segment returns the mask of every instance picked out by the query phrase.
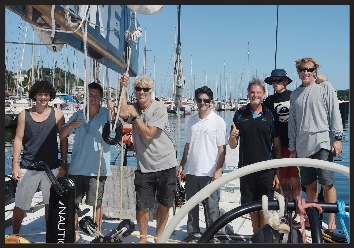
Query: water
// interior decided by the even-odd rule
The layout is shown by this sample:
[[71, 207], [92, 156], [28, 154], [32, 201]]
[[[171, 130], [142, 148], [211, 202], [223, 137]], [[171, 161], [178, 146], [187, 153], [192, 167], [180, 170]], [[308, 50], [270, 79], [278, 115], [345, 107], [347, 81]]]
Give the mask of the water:
[[[184, 144], [184, 133], [185, 127], [191, 115], [179, 118], [174, 114], [169, 114], [169, 119], [176, 147], [180, 147], [176, 155], [179, 162], [183, 154]], [[343, 147], [343, 150], [340, 158], [335, 158], [334, 162], [345, 166], [349, 167], [350, 155], [349, 151], [350, 133], [350, 120], [349, 111], [342, 115], [344, 130], [344, 135], [342, 143]], [[349, 187], [350, 183], [348, 178], [340, 173], [335, 172], [335, 185], [337, 192], [337, 199], [344, 201], [347, 205], [350, 202], [349, 197]], [[12, 146], [15, 133], [15, 129], [5, 129], [5, 174], [11, 174], [12, 154]], [[121, 166], [121, 148], [120, 144], [115, 146], [111, 146], [111, 165]], [[216, 112], [226, 121], [227, 133], [228, 135], [230, 133], [231, 123], [234, 115], [234, 111], [221, 111], [223, 112]], [[131, 151], [127, 151], [127, 166], [136, 166], [136, 161], [134, 153]], [[338, 229], [343, 229], [339, 219], [337, 216], [336, 223]], [[349, 220], [345, 220], [345, 225], [349, 231]], [[327, 214], [324, 215], [324, 220], [327, 221]], [[71, 151], [70, 140], [69, 142], [69, 152]], [[70, 153], [67, 160], [70, 164]], [[177, 131], [180, 126], [180, 135]], [[239, 158], [235, 158], [237, 162]], [[232, 159], [228, 161], [236, 161]], [[192, 115], [196, 113], [195, 111]]]

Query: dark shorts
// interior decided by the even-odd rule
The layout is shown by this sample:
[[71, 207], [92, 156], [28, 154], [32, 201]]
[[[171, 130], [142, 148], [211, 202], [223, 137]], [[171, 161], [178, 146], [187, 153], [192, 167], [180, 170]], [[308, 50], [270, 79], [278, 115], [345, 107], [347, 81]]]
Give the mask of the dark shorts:
[[168, 208], [172, 207], [175, 199], [176, 189], [177, 185], [176, 174], [176, 168], [174, 167], [172, 168], [161, 171], [148, 173], [143, 173], [139, 170], [135, 170], [135, 177], [134, 182], [136, 193], [136, 211], [143, 211], [154, 207], [155, 201], [155, 196], [158, 203]]
[[[301, 186], [306, 186], [318, 180], [318, 182], [322, 185], [333, 185], [334, 183], [334, 172], [329, 170], [318, 168], [300, 166], [301, 182]], [[323, 160], [332, 162], [333, 161], [333, 157], [331, 155], [329, 150], [324, 149], [320, 149], [319, 151], [307, 158], [309, 158]]]
[[262, 195], [267, 195], [269, 200], [274, 200], [274, 191], [272, 188], [275, 170], [271, 169], [269, 170], [264, 170], [252, 173], [241, 177], [240, 180], [241, 202], [241, 204], [251, 203], [250, 202], [262, 200]]
[[[282, 178], [289, 178], [294, 177], [299, 178], [298, 166], [292, 166], [290, 167], [282, 167]], [[288, 148], [289, 147], [282, 147], [282, 157], [285, 158], [289, 158], [290, 152]]]
[[[97, 178], [97, 176], [92, 176], [70, 175], [69, 173], [68, 177], [74, 182], [75, 186], [76, 193], [75, 202], [76, 203], [78, 204], [82, 202], [84, 196], [86, 195], [85, 203], [90, 206], [95, 206], [96, 200]], [[102, 203], [105, 182], [107, 178], [107, 176], [100, 176], [99, 181], [98, 193], [97, 200], [97, 205], [101, 205]]]

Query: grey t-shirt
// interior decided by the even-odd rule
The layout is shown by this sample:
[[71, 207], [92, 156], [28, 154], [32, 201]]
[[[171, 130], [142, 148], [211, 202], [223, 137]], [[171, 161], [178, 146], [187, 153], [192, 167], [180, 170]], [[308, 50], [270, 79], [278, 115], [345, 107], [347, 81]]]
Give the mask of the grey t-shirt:
[[[168, 169], [177, 166], [176, 151], [170, 135], [170, 128], [168, 120], [168, 114], [165, 105], [161, 102], [153, 100], [150, 106], [141, 112], [140, 116], [144, 123], [149, 126], [154, 126], [160, 129], [150, 141], [146, 141], [138, 131], [133, 121], [133, 141], [137, 158], [137, 168], [141, 170], [144, 173], [155, 172]], [[133, 105], [137, 108], [137, 102]]]

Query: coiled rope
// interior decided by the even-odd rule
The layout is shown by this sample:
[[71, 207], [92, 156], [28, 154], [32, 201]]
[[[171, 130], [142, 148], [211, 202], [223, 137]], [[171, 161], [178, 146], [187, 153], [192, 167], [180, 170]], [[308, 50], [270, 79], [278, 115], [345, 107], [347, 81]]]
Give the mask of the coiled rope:
[[264, 216], [268, 221], [269, 224], [272, 228], [280, 233], [289, 233], [290, 231], [290, 226], [284, 223], [280, 223], [281, 217], [285, 216], [284, 215], [285, 205], [284, 200], [284, 196], [280, 194], [275, 194], [275, 196], [279, 203], [279, 211], [272, 210], [268, 211], [268, 197], [265, 195], [262, 196], [262, 208]]
[[347, 241], [349, 245], [350, 242], [350, 238], [349, 233], [344, 222], [344, 219], [349, 219], [349, 212], [348, 214], [345, 210], [345, 205], [344, 201], [337, 200], [336, 202], [338, 206], [338, 211], [335, 215], [340, 217], [340, 221]]

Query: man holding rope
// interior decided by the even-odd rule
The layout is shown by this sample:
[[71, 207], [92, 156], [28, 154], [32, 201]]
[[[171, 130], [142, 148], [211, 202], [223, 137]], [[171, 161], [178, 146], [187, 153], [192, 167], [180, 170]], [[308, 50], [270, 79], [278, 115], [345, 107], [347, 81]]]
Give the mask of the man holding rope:
[[[86, 124], [84, 112], [85, 110], [81, 110], [73, 114], [68, 121], [63, 127], [60, 133], [60, 139], [66, 139], [66, 144], [68, 135], [75, 133], [71, 161], [68, 172], [68, 177], [75, 183], [76, 192], [75, 203], [80, 204], [86, 194], [86, 204], [92, 206], [95, 223], [97, 224], [97, 231], [101, 231], [103, 210], [102, 203], [105, 182], [108, 176], [112, 175], [110, 167], [110, 145], [103, 141], [102, 134], [105, 124], [109, 119], [109, 109], [102, 107], [100, 103], [103, 97], [103, 90], [100, 84], [93, 82], [88, 85], [88, 103], [86, 115], [88, 115], [88, 120]], [[75, 213], [75, 227], [78, 232], [78, 213]], [[79, 240], [80, 236], [77, 232], [75, 242]], [[111, 101], [110, 106], [112, 111], [113, 106]]]
[[149, 217], [148, 210], [154, 207], [155, 201], [155, 196], [158, 203], [156, 215], [156, 233], [155, 242], [157, 242], [165, 227], [169, 216], [169, 210], [173, 205], [176, 189], [176, 168], [177, 164], [176, 153], [170, 132], [170, 128], [168, 120], [168, 114], [166, 108], [163, 103], [156, 101], [152, 98], [152, 94], [154, 85], [151, 79], [145, 76], [138, 77], [135, 81], [133, 85], [137, 101], [131, 105], [127, 105], [126, 92], [126, 88], [129, 83], [129, 76], [126, 72], [122, 77], [120, 81], [121, 87], [121, 105], [119, 113], [120, 117], [132, 123], [132, 133], [137, 161], [137, 168], [134, 181], [136, 194], [136, 217], [138, 226], [140, 233], [140, 239], [139, 243], [146, 243]]

